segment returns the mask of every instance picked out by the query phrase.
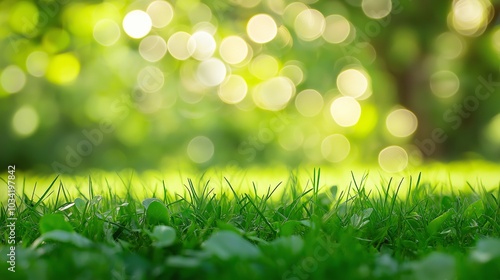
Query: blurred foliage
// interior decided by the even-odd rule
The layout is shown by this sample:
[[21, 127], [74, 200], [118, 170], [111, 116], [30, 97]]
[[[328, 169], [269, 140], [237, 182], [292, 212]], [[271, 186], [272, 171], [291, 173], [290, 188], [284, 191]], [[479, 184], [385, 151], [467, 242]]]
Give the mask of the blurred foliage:
[[440, 1], [372, 0], [320, 1], [258, 0], [198, 1], [7, 1], [0, 2], [0, 123], [4, 131], [0, 139], [1, 163], [51, 172], [72, 172], [86, 167], [147, 169], [182, 164], [193, 164], [203, 167], [215, 164], [239, 165], [284, 163], [295, 165], [305, 162], [316, 164], [378, 163], [387, 171], [396, 171], [421, 163], [424, 158], [452, 159], [465, 158], [500, 160], [499, 68], [500, 48], [499, 1], [475, 0]]

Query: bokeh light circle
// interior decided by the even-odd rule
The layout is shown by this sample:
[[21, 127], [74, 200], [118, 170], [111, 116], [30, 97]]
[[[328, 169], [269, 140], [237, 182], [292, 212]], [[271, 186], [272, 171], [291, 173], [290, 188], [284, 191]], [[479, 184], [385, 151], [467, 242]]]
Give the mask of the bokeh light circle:
[[248, 86], [244, 78], [238, 75], [230, 75], [220, 86], [218, 91], [218, 95], [222, 101], [228, 104], [235, 104], [240, 102], [244, 99], [246, 95], [248, 90]]
[[330, 112], [335, 122], [339, 125], [343, 127], [348, 127], [353, 126], [359, 121], [361, 114], [361, 107], [357, 100], [352, 97], [347, 96], [343, 96], [335, 99], [332, 103], [330, 108]]
[[22, 90], [26, 83], [26, 75], [22, 69], [15, 65], [10, 65], [5, 68], [1, 73], [0, 80], [1, 85], [5, 91], [5, 92], [10, 93], [16, 93]]
[[228, 63], [235, 65], [243, 62], [248, 55], [249, 51], [248, 45], [245, 40], [238, 36], [230, 36], [223, 39], [220, 45], [219, 50], [220, 55], [223, 60]]
[[433, 74], [430, 78], [430, 87], [433, 94], [439, 97], [443, 98], [447, 98], [455, 95], [458, 91], [460, 87], [460, 81], [457, 75], [451, 71], [445, 70], [443, 71], [439, 71]]
[[363, 0], [361, 4], [362, 9], [365, 14], [369, 17], [373, 19], [380, 19], [385, 17], [391, 12], [392, 8], [392, 1], [390, 0]]
[[332, 44], [338, 44], [344, 42], [348, 37], [351, 31], [351, 26], [348, 20], [344, 17], [340, 15], [330, 15], [325, 18], [325, 29], [322, 35], [325, 41]]
[[386, 126], [389, 132], [393, 135], [397, 137], [408, 137], [416, 131], [418, 124], [418, 120], [414, 113], [406, 109], [396, 109], [389, 114], [386, 119]]
[[187, 153], [189, 158], [194, 162], [198, 164], [204, 163], [208, 161], [213, 157], [215, 149], [212, 141], [208, 137], [204, 136], [195, 136], [189, 143], [187, 147]]
[[275, 21], [270, 15], [266, 14], [257, 14], [251, 18], [248, 22], [247, 27], [247, 33], [250, 39], [255, 42], [261, 44], [268, 43], [276, 37], [278, 29]]
[[321, 152], [324, 158], [328, 161], [336, 163], [344, 160], [349, 155], [350, 151], [350, 143], [348, 139], [344, 135], [340, 134], [335, 134], [327, 136], [322, 142], [321, 145]]
[[322, 111], [324, 103], [323, 97], [318, 91], [311, 89], [307, 89], [297, 94], [295, 98], [295, 105], [298, 112], [302, 115], [306, 117], [312, 117], [318, 115]]
[[152, 22], [152, 26], [157, 28], [161, 28], [167, 26], [172, 20], [174, 16], [174, 10], [172, 6], [169, 2], [165, 1], [153, 1], [147, 8], [146, 12], [150, 17]]
[[191, 36], [189, 33], [180, 31], [175, 33], [171, 35], [167, 42], [167, 46], [168, 50], [173, 57], [178, 60], [185, 60], [189, 58], [191, 56], [192, 52], [193, 51], [188, 48], [188, 43]]
[[379, 166], [385, 171], [389, 173], [394, 173], [402, 171], [407, 167], [409, 158], [407, 152], [402, 147], [398, 146], [390, 146], [383, 149], [379, 154], [378, 158]]
[[356, 98], [361, 97], [368, 89], [369, 85], [369, 81], [366, 75], [362, 72], [356, 69], [348, 69], [341, 72], [337, 77], [337, 86], [339, 90], [343, 95], [350, 96]]
[[147, 35], [151, 30], [152, 26], [152, 22], [150, 16], [146, 12], [139, 10], [133, 10], [126, 14], [123, 20], [122, 25], [125, 33], [131, 37], [136, 39], [141, 38]]
[[197, 31], [191, 35], [188, 41], [188, 48], [190, 51], [192, 57], [198, 60], [205, 60], [211, 57], [214, 53], [216, 48], [216, 44], [215, 40], [211, 34], [205, 31]]
[[278, 111], [286, 107], [295, 92], [295, 88], [292, 81], [287, 78], [283, 77], [275, 77], [261, 83], [254, 89], [253, 96], [254, 101], [257, 106], [263, 109], [274, 111]]
[[155, 35], [151, 35], [153, 36], [148, 36], [141, 40], [139, 47], [139, 52], [142, 57], [146, 60], [150, 62], [154, 62], [158, 61], [163, 58], [167, 51], [167, 44], [162, 37]]
[[26, 67], [29, 74], [36, 77], [42, 77], [46, 72], [47, 67], [49, 63], [49, 58], [48, 54], [42, 51], [35, 51], [29, 54], [26, 60]]
[[35, 109], [32, 106], [26, 105], [18, 109], [14, 115], [12, 119], [12, 127], [14, 131], [18, 136], [23, 137], [27, 137], [33, 134], [37, 129], [39, 125], [39, 116]]
[[299, 13], [296, 18], [294, 22], [294, 28], [299, 38], [305, 41], [312, 41], [320, 37], [323, 33], [325, 29], [326, 22], [324, 17], [322, 13], [317, 10], [313, 9], [308, 9]]
[[216, 86], [222, 83], [226, 77], [227, 73], [227, 69], [225, 64], [219, 59], [215, 58], [212, 58], [201, 62], [198, 67], [196, 75], [199, 81], [204, 85], [209, 87]]
[[120, 37], [121, 32], [118, 24], [112, 20], [108, 19], [103, 19], [94, 24], [93, 35], [94, 39], [100, 44], [104, 46], [110, 46], [116, 43]]

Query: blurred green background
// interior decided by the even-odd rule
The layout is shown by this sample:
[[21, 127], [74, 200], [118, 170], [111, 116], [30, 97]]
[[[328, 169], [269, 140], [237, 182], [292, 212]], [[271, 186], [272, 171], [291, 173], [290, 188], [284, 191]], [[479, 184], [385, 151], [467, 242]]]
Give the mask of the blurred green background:
[[384, 171], [397, 172], [432, 159], [445, 160], [468, 159], [500, 161], [500, 1], [475, 0], [431, 1], [348, 0], [344, 1], [235, 0], [131, 1], [7, 1], [0, 2], [0, 122], [3, 129], [0, 143], [1, 165], [15, 164], [19, 168], [45, 172], [72, 173], [92, 167], [115, 170], [130, 167], [138, 170], [188, 166], [204, 168], [216, 165], [234, 165], [238, 166], [283, 164], [294, 166], [304, 163], [322, 165], [378, 164]]

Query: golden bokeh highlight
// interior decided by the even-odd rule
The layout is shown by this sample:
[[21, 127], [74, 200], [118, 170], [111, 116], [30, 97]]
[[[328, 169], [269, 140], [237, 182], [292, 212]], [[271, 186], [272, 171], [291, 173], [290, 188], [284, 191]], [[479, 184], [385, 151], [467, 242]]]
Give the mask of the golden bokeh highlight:
[[219, 59], [215, 58], [211, 58], [200, 63], [197, 69], [196, 76], [201, 83], [206, 86], [211, 87], [216, 86], [220, 84], [225, 80], [227, 73], [227, 69], [225, 64]]
[[330, 15], [325, 18], [325, 29], [322, 35], [323, 39], [329, 43], [334, 44], [338, 44], [344, 42], [348, 38], [351, 31], [351, 24], [346, 18], [341, 15]]
[[330, 108], [330, 112], [335, 122], [339, 125], [343, 127], [348, 127], [353, 126], [359, 121], [361, 114], [361, 107], [357, 100], [352, 97], [348, 96], [343, 96], [335, 99], [332, 103]]
[[261, 83], [256, 86], [253, 91], [253, 99], [256, 105], [260, 108], [267, 110], [274, 111], [278, 111], [284, 109], [288, 103], [291, 99], [295, 92], [295, 88], [293, 83], [290, 79], [283, 77], [275, 77]]
[[188, 43], [191, 36], [188, 32], [179, 31], [171, 35], [167, 42], [167, 48], [169, 52], [172, 56], [173, 57], [178, 60], [187, 60], [190, 56], [191, 58], [192, 52], [193, 50], [188, 48]]
[[172, 20], [174, 16], [174, 10], [172, 6], [169, 2], [165, 1], [153, 1], [148, 6], [146, 12], [149, 16], [151, 18], [152, 26], [156, 28], [162, 28], [168, 25]]
[[318, 115], [322, 111], [324, 104], [323, 96], [317, 91], [312, 89], [306, 89], [297, 94], [295, 98], [295, 106], [298, 112], [302, 115], [306, 117], [312, 117]]
[[369, 85], [369, 81], [366, 74], [360, 70], [354, 69], [348, 69], [341, 72], [337, 77], [337, 86], [339, 90], [342, 94], [346, 96], [350, 96], [356, 98], [360, 97], [368, 91]]
[[458, 77], [454, 72], [447, 70], [442, 70], [444, 71], [439, 71], [433, 74], [430, 78], [430, 86], [432, 93], [438, 97], [443, 98], [447, 98], [452, 96], [456, 94], [460, 87], [460, 81]]
[[251, 18], [248, 22], [246, 30], [249, 37], [254, 42], [262, 44], [267, 43], [271, 41], [276, 37], [278, 29], [275, 21], [270, 15], [266, 14], [257, 14]]
[[386, 126], [388, 130], [393, 136], [398, 137], [407, 137], [411, 135], [416, 131], [418, 124], [418, 120], [414, 113], [406, 109], [397, 109], [388, 114], [386, 121]]
[[146, 60], [150, 62], [155, 62], [160, 60], [164, 57], [167, 52], [167, 44], [164, 39], [160, 36], [156, 35], [151, 35], [142, 39], [139, 46], [139, 52], [141, 56]]
[[218, 90], [218, 95], [220, 99], [224, 102], [228, 104], [235, 104], [241, 102], [245, 97], [248, 91], [248, 86], [244, 78], [238, 75], [229, 75], [226, 79], [220, 86]]
[[385, 148], [379, 153], [378, 160], [379, 166], [385, 171], [389, 173], [395, 173], [403, 171], [407, 167], [409, 159], [408, 155], [405, 149], [399, 146], [390, 146]]
[[24, 105], [17, 110], [13, 116], [11, 126], [12, 124], [12, 128], [16, 135], [23, 138], [28, 137], [34, 133], [38, 129], [40, 119], [38, 114], [32, 106], [28, 105]]
[[214, 53], [217, 46], [214, 37], [209, 33], [205, 31], [197, 31], [191, 35], [188, 41], [188, 49], [192, 57], [198, 60], [205, 60], [212, 57]]
[[450, 32], [444, 32], [435, 39], [435, 47], [439, 55], [447, 59], [453, 59], [457, 58], [464, 53], [465, 49], [465, 44], [463, 40], [459, 36], [454, 33]]
[[317, 10], [313, 9], [308, 9], [299, 13], [296, 18], [294, 22], [294, 28], [296, 33], [299, 38], [305, 41], [312, 41], [320, 37], [324, 33], [326, 23], [325, 18], [321, 12]]
[[1, 85], [5, 92], [10, 93], [16, 93], [22, 90], [26, 84], [26, 76], [23, 70], [19, 67], [15, 65], [9, 65], [2, 71], [0, 77], [0, 81]]
[[226, 62], [230, 64], [235, 65], [242, 63], [246, 59], [249, 54], [249, 47], [245, 40], [238, 36], [229, 36], [224, 38], [220, 44], [219, 53], [222, 59]]
[[381, 19], [387, 16], [391, 12], [392, 8], [392, 1], [390, 0], [362, 0], [361, 5], [362, 9], [366, 16], [367, 16], [373, 19]]
[[304, 73], [301, 67], [299, 66], [301, 63], [297, 61], [291, 61], [293, 62], [288, 62], [280, 71], [280, 75], [289, 78], [294, 84], [296, 86], [300, 84], [304, 81], [305, 77], [304, 78]]
[[448, 22], [451, 28], [452, 28], [460, 34], [467, 36], [479, 36], [484, 32], [492, 16], [493, 8], [489, 0], [454, 0]]

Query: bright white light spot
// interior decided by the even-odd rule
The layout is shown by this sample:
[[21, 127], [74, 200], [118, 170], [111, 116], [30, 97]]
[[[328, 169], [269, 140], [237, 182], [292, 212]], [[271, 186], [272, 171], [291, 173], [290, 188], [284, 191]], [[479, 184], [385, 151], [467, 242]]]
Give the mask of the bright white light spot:
[[231, 104], [235, 104], [241, 102], [245, 97], [247, 93], [248, 89], [247, 83], [241, 76], [235, 75], [230, 75], [220, 86], [218, 92], [220, 99], [226, 103]]
[[354, 99], [354, 98], [347, 96], [337, 98], [333, 101], [330, 108], [330, 112], [333, 118], [337, 124], [343, 127], [349, 127], [355, 125], [359, 120], [361, 113], [361, 107], [357, 100]]
[[312, 41], [318, 38], [323, 34], [326, 24], [325, 19], [321, 12], [317, 10], [312, 9], [308, 9], [299, 13], [295, 20], [294, 24], [294, 28], [299, 38], [305, 41]]
[[450, 71], [444, 70], [446, 71], [439, 71], [433, 74], [430, 78], [430, 87], [432, 92], [437, 96], [442, 98], [446, 98], [450, 97], [454, 95], [458, 92], [460, 85], [460, 81], [457, 75]]
[[248, 55], [249, 52], [248, 45], [245, 40], [238, 36], [229, 36], [222, 40], [219, 48], [219, 52], [223, 60], [230, 64], [234, 65], [243, 62]]
[[146, 11], [150, 17], [152, 22], [152, 26], [157, 28], [161, 28], [166, 26], [172, 21], [174, 14], [174, 10], [172, 6], [169, 2], [163, 1], [153, 1], [148, 7]]
[[277, 27], [276, 23], [272, 17], [266, 14], [257, 14], [250, 19], [247, 25], [247, 33], [251, 40], [257, 43], [263, 44], [269, 42], [275, 38], [277, 34]]
[[151, 35], [153, 36], [148, 36], [141, 40], [139, 47], [139, 52], [142, 57], [146, 60], [152, 62], [156, 62], [163, 58], [167, 51], [167, 44], [162, 37], [155, 35]]
[[94, 39], [100, 44], [104, 46], [110, 46], [116, 43], [120, 37], [121, 31], [120, 33], [120, 28], [118, 24], [112, 20], [108, 19], [103, 19], [94, 24], [93, 35]]
[[137, 79], [138, 84], [140, 88], [146, 92], [154, 92], [159, 90], [163, 87], [164, 83], [164, 75], [162, 71], [158, 68], [154, 66], [145, 66], [139, 73]]
[[402, 147], [396, 146], [389, 146], [384, 149], [379, 153], [378, 160], [380, 166], [385, 172], [393, 173], [403, 171], [407, 167], [408, 163], [408, 155], [406, 151]]
[[19, 136], [23, 137], [27, 137], [34, 133], [38, 127], [39, 123], [39, 117], [37, 113], [34, 108], [28, 105], [25, 105], [16, 111], [13, 117], [12, 122], [12, 127], [15, 133]]
[[283, 77], [276, 77], [268, 80], [256, 86], [253, 93], [254, 102], [260, 108], [273, 111], [277, 111], [285, 108], [295, 92], [295, 88], [292, 81], [287, 78]]
[[389, 114], [386, 119], [386, 126], [391, 134], [397, 137], [407, 137], [414, 133], [418, 125], [418, 121], [416, 116], [410, 111], [406, 109], [396, 109]]
[[350, 96], [356, 98], [362, 96], [367, 90], [369, 85], [368, 80], [365, 74], [358, 70], [354, 69], [349, 69], [340, 73], [337, 78], [337, 86], [339, 90], [343, 95]]
[[16, 93], [23, 89], [26, 83], [26, 76], [22, 69], [15, 65], [10, 65], [3, 70], [1, 74], [0, 81], [3, 88], [7, 93]]
[[143, 11], [139, 10], [134, 10], [128, 13], [127, 13], [122, 22], [123, 28], [126, 34], [135, 39], [141, 38], [147, 35], [150, 31], [152, 27], [152, 23], [151, 19], [147, 13]]
[[490, 19], [489, 15], [492, 9], [492, 5], [490, 1], [472, 0], [458, 0], [453, 3], [451, 18], [451, 25], [456, 31], [462, 35], [469, 36], [478, 36], [483, 33]]
[[318, 91], [311, 89], [306, 89], [298, 94], [295, 99], [295, 105], [299, 113], [306, 117], [311, 117], [315, 116], [320, 113], [323, 107], [324, 103], [322, 95]]
[[375, 19], [380, 19], [385, 17], [391, 12], [392, 8], [392, 1], [390, 0], [363, 0], [361, 4], [363, 12], [369, 17]]
[[339, 162], [345, 159], [349, 155], [350, 151], [350, 143], [348, 139], [344, 135], [338, 134], [335, 134], [328, 136], [322, 141], [321, 148], [321, 152], [324, 158], [329, 161], [334, 163]]
[[211, 34], [207, 32], [203, 31], [198, 31], [192, 34], [188, 42], [188, 48], [192, 54], [192, 57], [198, 60], [204, 60], [210, 58], [214, 53], [216, 48], [216, 44], [215, 40]]
[[212, 86], [216, 86], [222, 83], [226, 77], [227, 71], [225, 64], [220, 60], [216, 58], [211, 58], [200, 63], [197, 70], [197, 78], [203, 85], [211, 87]]
[[204, 163], [208, 161], [213, 157], [214, 153], [214, 145], [212, 141], [208, 138], [204, 136], [197, 136], [192, 139], [189, 143], [187, 149], [187, 153], [189, 158], [194, 162], [200, 164]]
[[350, 33], [351, 26], [348, 20], [344, 17], [340, 15], [331, 15], [326, 17], [325, 22], [326, 22], [325, 29], [322, 35], [325, 40], [326, 41], [333, 44], [338, 44], [344, 42], [348, 37]]
[[191, 35], [185, 32], [176, 32], [168, 39], [167, 46], [170, 53], [173, 57], [179, 60], [184, 60], [188, 59], [191, 55], [192, 53], [188, 48], [188, 42], [191, 36]]
[[26, 62], [26, 66], [28, 73], [29, 73], [33, 76], [38, 77], [42, 77], [45, 73], [49, 62], [49, 58], [47, 54], [47, 53], [40, 51], [34, 51], [27, 57]]

